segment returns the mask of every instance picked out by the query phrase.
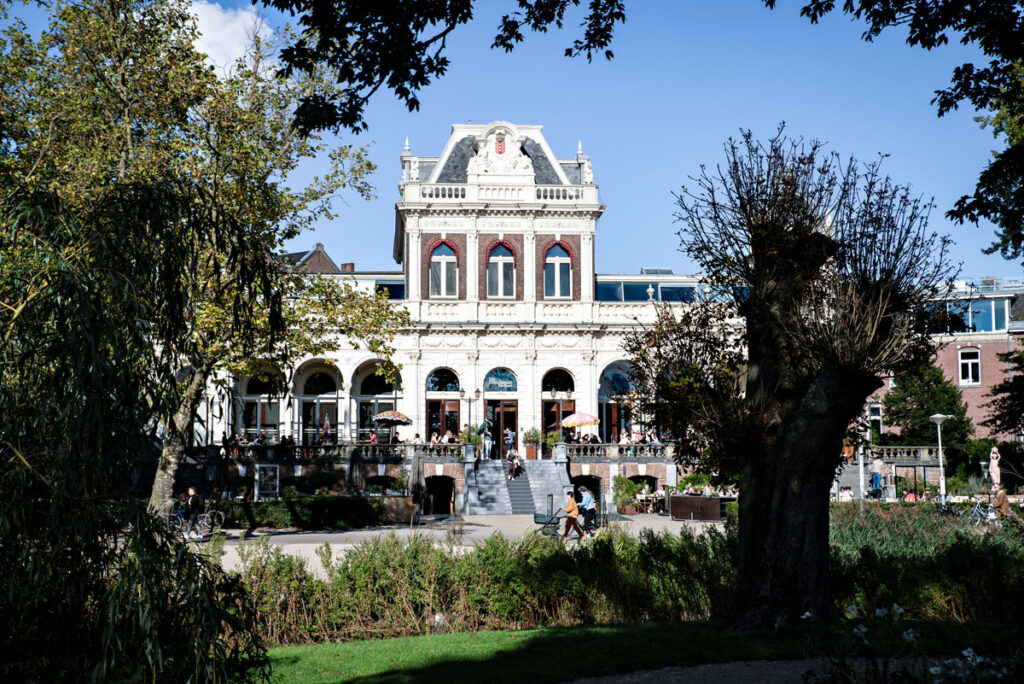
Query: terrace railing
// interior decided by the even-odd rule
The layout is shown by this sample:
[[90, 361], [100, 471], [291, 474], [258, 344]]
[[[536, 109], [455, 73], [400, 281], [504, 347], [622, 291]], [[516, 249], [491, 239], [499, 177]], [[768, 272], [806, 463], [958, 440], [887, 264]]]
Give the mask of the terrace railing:
[[355, 444], [285, 446], [281, 445], [253, 445], [193, 447], [187, 450], [186, 456], [192, 460], [213, 462], [237, 460], [245, 462], [276, 463], [295, 463], [312, 461], [329, 462], [350, 462], [354, 460], [385, 463], [411, 460], [415, 450], [420, 450], [422, 457], [432, 459], [462, 459], [464, 452], [465, 444], [423, 445], [353, 443]]

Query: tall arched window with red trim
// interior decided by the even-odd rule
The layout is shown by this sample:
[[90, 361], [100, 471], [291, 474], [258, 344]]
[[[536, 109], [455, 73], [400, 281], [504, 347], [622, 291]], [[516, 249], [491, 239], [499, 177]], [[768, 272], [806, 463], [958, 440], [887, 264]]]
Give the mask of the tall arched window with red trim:
[[504, 244], [498, 244], [490, 251], [487, 268], [487, 297], [492, 298], [511, 298], [515, 296], [515, 269], [514, 256], [510, 249]]
[[559, 244], [555, 244], [546, 252], [544, 267], [544, 298], [570, 298], [572, 293], [571, 284], [571, 259], [567, 250]]
[[458, 294], [458, 275], [456, 254], [450, 245], [442, 243], [435, 247], [431, 254], [429, 274], [429, 293], [431, 297], [444, 298], [455, 298]]

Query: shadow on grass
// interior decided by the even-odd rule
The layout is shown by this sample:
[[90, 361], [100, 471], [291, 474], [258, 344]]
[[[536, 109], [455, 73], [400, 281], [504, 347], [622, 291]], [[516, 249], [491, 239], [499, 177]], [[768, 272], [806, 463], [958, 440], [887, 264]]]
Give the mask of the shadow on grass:
[[[273, 656], [276, 671], [283, 676], [282, 682], [346, 682], [350, 684], [476, 683], [533, 682], [559, 682], [585, 677], [627, 673], [668, 667], [749, 660], [787, 660], [821, 656], [834, 651], [836, 634], [850, 629], [804, 626], [777, 633], [735, 634], [708, 623], [642, 623], [633, 625], [546, 629], [517, 632], [483, 632], [435, 637], [356, 642], [277, 651]], [[922, 631], [922, 652], [950, 654], [970, 645], [996, 656], [1011, 654], [1018, 635], [1004, 625], [962, 625], [914, 623]], [[906, 657], [906, 644], [894, 643], [894, 654]]]

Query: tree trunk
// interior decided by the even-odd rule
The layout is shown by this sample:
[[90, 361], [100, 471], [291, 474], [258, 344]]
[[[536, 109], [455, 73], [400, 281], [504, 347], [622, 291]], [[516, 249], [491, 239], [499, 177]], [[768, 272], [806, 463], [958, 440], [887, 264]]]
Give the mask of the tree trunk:
[[178, 407], [171, 419], [164, 442], [152, 489], [149, 505], [150, 512], [159, 517], [166, 518], [170, 515], [173, 505], [174, 489], [178, 467], [185, 457], [186, 437], [191, 429], [193, 417], [206, 386], [206, 382], [211, 370], [207, 368], [193, 370]]
[[752, 436], [751, 445], [741, 459], [739, 529], [739, 609], [735, 627], [745, 630], [776, 629], [802, 619], [820, 622], [834, 618], [829, 565], [829, 491], [840, 460], [844, 435], [863, 407], [864, 400], [880, 383], [870, 375], [823, 369], [774, 436]]

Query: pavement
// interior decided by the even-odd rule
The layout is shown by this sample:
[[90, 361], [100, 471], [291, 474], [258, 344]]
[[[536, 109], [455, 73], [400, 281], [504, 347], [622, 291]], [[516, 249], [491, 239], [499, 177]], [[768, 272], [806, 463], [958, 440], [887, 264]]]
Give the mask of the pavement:
[[[497, 533], [509, 538], [516, 538], [536, 533], [541, 527], [534, 522], [533, 515], [469, 515], [461, 517], [461, 528], [447, 516], [424, 516], [416, 526], [398, 525], [343, 531], [280, 530], [258, 528], [253, 530], [225, 529], [226, 538], [222, 563], [227, 571], [240, 569], [239, 544], [255, 542], [265, 537], [269, 544], [281, 547], [284, 553], [306, 559], [309, 568], [319, 575], [325, 575], [315, 551], [325, 543], [331, 544], [332, 561], [362, 542], [393, 533], [400, 539], [407, 539], [412, 533], [427, 537], [442, 545], [452, 539], [456, 546], [467, 549]], [[667, 532], [677, 534], [684, 529], [699, 531], [720, 523], [673, 521], [670, 517], [656, 514], [641, 514], [632, 516], [622, 516], [610, 523], [629, 535], [638, 536], [643, 529], [650, 529], [656, 533]], [[568, 543], [576, 543], [575, 535], [571, 535]]]

